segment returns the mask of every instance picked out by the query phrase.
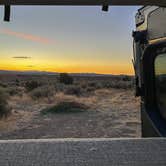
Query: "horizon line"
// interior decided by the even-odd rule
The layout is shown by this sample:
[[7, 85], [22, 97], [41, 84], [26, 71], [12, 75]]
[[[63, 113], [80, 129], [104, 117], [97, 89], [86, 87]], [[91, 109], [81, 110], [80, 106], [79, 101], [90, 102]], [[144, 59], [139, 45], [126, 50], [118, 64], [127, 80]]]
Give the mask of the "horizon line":
[[41, 72], [52, 73], [57, 74], [61, 73], [76, 74], [89, 74], [104, 75], [116, 75], [114, 76], [119, 75], [123, 75], [134, 76], [134, 74], [128, 74], [130, 73], [123, 74], [125, 73], [118, 73], [120, 74], [116, 73], [118, 74], [109, 73], [105, 73], [91, 72], [58, 72], [54, 71], [42, 70], [11, 70], [13, 69], [10, 70], [0, 69], [0, 71], [4, 71], [5, 73], [5, 71], [12, 72]]

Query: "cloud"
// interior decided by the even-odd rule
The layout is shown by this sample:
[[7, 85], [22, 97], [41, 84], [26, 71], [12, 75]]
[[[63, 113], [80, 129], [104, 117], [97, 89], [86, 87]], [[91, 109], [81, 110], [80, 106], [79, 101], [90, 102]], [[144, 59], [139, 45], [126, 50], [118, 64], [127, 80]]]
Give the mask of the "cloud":
[[20, 59], [30, 59], [32, 57], [22, 56], [16, 56], [11, 58]]
[[27, 67], [31, 67], [30, 68], [35, 66], [31, 65], [28, 65]]
[[9, 29], [0, 29], [0, 33], [3, 34], [9, 35], [11, 36], [15, 36], [15, 37], [23, 39], [28, 40], [39, 43], [46, 44], [52, 44], [53, 42], [51, 39], [38, 36], [30, 34], [29, 34], [18, 32], [13, 31]]

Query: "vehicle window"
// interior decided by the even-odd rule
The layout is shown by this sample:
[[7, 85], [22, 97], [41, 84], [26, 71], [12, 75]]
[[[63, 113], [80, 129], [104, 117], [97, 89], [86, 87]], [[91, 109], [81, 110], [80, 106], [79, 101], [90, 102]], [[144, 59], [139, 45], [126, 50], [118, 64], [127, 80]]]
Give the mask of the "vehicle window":
[[[139, 105], [139, 99], [135, 99], [134, 92], [134, 73], [131, 61], [132, 53], [132, 39], [131, 32], [135, 26], [133, 17], [139, 6], [125, 8], [119, 7], [111, 7], [110, 12], [102, 12], [100, 7], [48, 6], [12, 6], [10, 23], [1, 21], [0, 26], [0, 140], [9, 139], [65, 138], [94, 138], [109, 137], [141, 137], [141, 127]], [[3, 16], [4, 9], [0, 7], [0, 15]]]
[[158, 106], [161, 112], [165, 119], [166, 117], [166, 85], [165, 87], [166, 83], [166, 53], [164, 53], [159, 55], [158, 55], [155, 61], [155, 71], [156, 87], [156, 94]]

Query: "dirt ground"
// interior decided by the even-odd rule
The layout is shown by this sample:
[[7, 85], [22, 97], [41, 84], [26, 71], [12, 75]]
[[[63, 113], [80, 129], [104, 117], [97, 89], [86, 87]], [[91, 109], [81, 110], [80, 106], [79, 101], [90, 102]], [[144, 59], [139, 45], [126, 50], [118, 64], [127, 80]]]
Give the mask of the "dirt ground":
[[[27, 139], [50, 138], [87, 138], [102, 137], [106, 138], [111, 137], [140, 137], [140, 133], [141, 129], [140, 120], [139, 99], [135, 98], [133, 90], [113, 89], [103, 89], [99, 90], [96, 90], [94, 95], [89, 97], [76, 97], [68, 95], [61, 93], [56, 94], [53, 99], [42, 99], [42, 101], [34, 101], [25, 95], [21, 97], [15, 96], [11, 99], [10, 104], [12, 107], [12, 114], [6, 119], [0, 120], [0, 139]], [[83, 112], [76, 113], [60, 114], [47, 114], [45, 115], [41, 114], [41, 111], [46, 108], [53, 105], [59, 100], [68, 101], [78, 101], [87, 104], [89, 107], [89, 109]]]

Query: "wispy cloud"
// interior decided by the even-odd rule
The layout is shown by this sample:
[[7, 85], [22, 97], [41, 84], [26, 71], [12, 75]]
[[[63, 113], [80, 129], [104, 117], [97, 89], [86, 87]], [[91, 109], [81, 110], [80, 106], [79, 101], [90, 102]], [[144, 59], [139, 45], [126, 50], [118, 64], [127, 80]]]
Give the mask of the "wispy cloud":
[[28, 65], [29, 66], [26, 66], [30, 68], [35, 66], [31, 65]]
[[17, 38], [21, 38], [23, 39], [32, 41], [44, 44], [52, 44], [53, 42], [54, 41], [48, 38], [45, 38], [43, 37], [30, 34], [20, 32], [16, 32], [9, 29], [0, 29], [0, 33], [3, 34], [4, 34], [17, 37]]
[[18, 59], [30, 59], [32, 57], [24, 56], [15, 56], [11, 58]]

